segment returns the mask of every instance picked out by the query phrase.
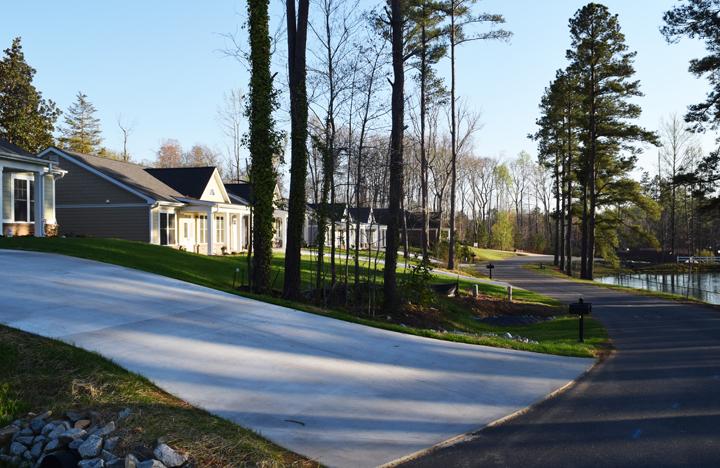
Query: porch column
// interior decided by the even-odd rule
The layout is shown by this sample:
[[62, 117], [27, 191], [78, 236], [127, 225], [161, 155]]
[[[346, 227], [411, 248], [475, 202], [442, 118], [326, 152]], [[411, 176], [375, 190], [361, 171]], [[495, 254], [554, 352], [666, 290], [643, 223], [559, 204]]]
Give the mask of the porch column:
[[243, 217], [241, 214], [237, 214], [236, 213], [235, 218], [237, 220], [236, 227], [236, 252], [238, 252], [239, 253], [242, 249], [242, 223]]
[[282, 222], [282, 236], [281, 234], [282, 242], [282, 248], [286, 250], [287, 234], [287, 221], [288, 217], [286, 216], [281, 218]]
[[0, 236], [5, 236], [4, 227], [4, 201], [3, 196], [4, 192], [3, 183], [3, 173], [4, 167], [0, 164]]
[[207, 255], [213, 255], [213, 244], [214, 226], [214, 222], [212, 208], [209, 207], [207, 217], [206, 234], [207, 248]]
[[36, 171], [34, 178], [34, 196], [35, 202], [34, 219], [34, 237], [45, 237], [44, 207], [44, 173], [41, 171]]

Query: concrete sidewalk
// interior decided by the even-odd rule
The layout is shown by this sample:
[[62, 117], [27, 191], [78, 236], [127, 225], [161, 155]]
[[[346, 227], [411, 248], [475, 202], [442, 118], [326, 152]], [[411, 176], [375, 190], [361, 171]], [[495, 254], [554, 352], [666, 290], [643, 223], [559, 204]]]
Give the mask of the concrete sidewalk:
[[159, 386], [189, 402], [252, 429], [280, 445], [331, 466], [374, 466], [386, 463], [484, 425], [532, 403], [577, 377], [591, 365], [593, 360], [553, 356], [426, 339], [348, 323], [239, 297], [164, 277], [115, 266], [51, 254], [0, 250], [0, 322], [13, 327], [63, 340], [97, 352], [154, 381]]

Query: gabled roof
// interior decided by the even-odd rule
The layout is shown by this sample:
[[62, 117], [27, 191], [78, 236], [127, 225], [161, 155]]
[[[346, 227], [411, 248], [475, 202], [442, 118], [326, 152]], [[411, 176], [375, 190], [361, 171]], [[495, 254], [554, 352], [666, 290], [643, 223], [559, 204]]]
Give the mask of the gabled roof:
[[228, 183], [224, 184], [225, 188], [229, 195], [233, 198], [239, 198], [247, 204], [249, 205], [253, 203], [254, 199], [253, 186], [248, 182], [243, 183]]
[[[346, 203], [328, 203], [327, 206], [329, 219], [335, 222], [341, 221], [345, 213]], [[320, 208], [321, 204], [317, 203], [309, 203], [307, 206], [314, 212], [318, 212]]]
[[179, 168], [145, 168], [146, 172], [181, 194], [181, 196], [188, 198], [200, 199], [209, 183], [216, 169], [215, 167], [183, 167]]
[[[420, 211], [416, 212], [407, 212], [407, 225], [408, 229], [423, 229], [423, 213]], [[440, 212], [428, 212], [429, 220], [429, 227], [433, 229], [439, 229], [441, 224]]]
[[390, 219], [389, 212], [389, 208], [375, 208], [373, 211], [374, 218], [376, 223], [380, 225], [388, 225], [389, 217]]
[[78, 163], [91, 171], [95, 171], [102, 176], [127, 189], [149, 200], [174, 202], [183, 197], [181, 193], [147, 172], [145, 167], [137, 164], [91, 155], [51, 147], [41, 152], [40, 157], [51, 151], [72, 162]]
[[361, 223], [370, 223], [370, 217], [372, 212], [372, 208], [368, 207], [352, 207], [348, 209], [348, 211], [352, 220]]
[[0, 138], [0, 152], [5, 153], [21, 156], [28, 157], [35, 157], [35, 155], [14, 144]]

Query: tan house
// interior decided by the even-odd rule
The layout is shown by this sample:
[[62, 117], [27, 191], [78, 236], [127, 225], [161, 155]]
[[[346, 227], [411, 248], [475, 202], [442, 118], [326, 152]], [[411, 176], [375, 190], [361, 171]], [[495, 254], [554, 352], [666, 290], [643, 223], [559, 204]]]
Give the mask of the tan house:
[[152, 243], [210, 255], [246, 251], [251, 238], [251, 219], [250, 204], [231, 199], [216, 167], [168, 168], [146, 168], [136, 164], [68, 151], [51, 147], [41, 153], [40, 157], [55, 162], [68, 173], [57, 185], [57, 201], [56, 210], [61, 234], [127, 239]]
[[[2, 218], [0, 220], [0, 234], [4, 236], [32, 235], [39, 237], [57, 234], [57, 222], [55, 214], [55, 181], [63, 177], [66, 172], [58, 168], [57, 164], [52, 161], [41, 159], [13, 144], [0, 139], [0, 209]], [[35, 201], [42, 200], [41, 204]]]

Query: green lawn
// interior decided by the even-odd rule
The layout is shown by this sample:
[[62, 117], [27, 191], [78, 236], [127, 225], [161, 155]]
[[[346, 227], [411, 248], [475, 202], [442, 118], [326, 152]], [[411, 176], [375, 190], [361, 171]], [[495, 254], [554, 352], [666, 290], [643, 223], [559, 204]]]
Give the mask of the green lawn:
[[196, 408], [156, 387], [146, 379], [122, 368], [98, 355], [55, 340], [44, 338], [0, 325], [0, 428], [16, 418], [24, 416], [28, 411], [41, 412], [49, 409], [58, 414], [71, 409], [91, 409], [109, 417], [127, 406], [132, 410], [131, 416], [121, 423], [117, 432], [122, 441], [115, 453], [122, 456], [138, 444], [152, 447], [158, 437], [165, 437], [170, 445], [190, 454], [195, 466], [317, 466], [311, 462], [270, 442], [249, 430]]
[[478, 248], [474, 247], [468, 247], [471, 252], [475, 254], [474, 260], [477, 262], [482, 261], [497, 261], [505, 259], [516, 256], [514, 252], [499, 250]]
[[[144, 243], [110, 239], [82, 238], [49, 238], [16, 237], [0, 239], [0, 248], [43, 251], [90, 259], [137, 269], [170, 277], [220, 290], [339, 319], [400, 332], [449, 340], [557, 354], [579, 356], [592, 356], [601, 349], [606, 337], [603, 328], [591, 321], [587, 343], [577, 344], [577, 319], [567, 317], [526, 327], [492, 327], [478, 323], [472, 312], [456, 303], [442, 300], [439, 307], [441, 315], [434, 323], [442, 324], [445, 330], [469, 333], [474, 336], [435, 331], [438, 327], [426, 326], [421, 327], [403, 326], [401, 319], [394, 314], [389, 321], [385, 312], [369, 314], [327, 308], [308, 302], [290, 302], [277, 296], [259, 295], [241, 291], [232, 286], [240, 278], [247, 277], [246, 256], [205, 256]], [[492, 299], [505, 298], [505, 287], [467, 279], [455, 279], [444, 276], [434, 276], [434, 283], [458, 282], [465, 293], [478, 283], [480, 292]], [[512, 292], [517, 307], [556, 307], [558, 303], [549, 297], [517, 288]], [[475, 335], [484, 332], [503, 333], [507, 331], [540, 341], [537, 345], [499, 338]], [[310, 288], [315, 274], [316, 263], [308, 256], [304, 256], [302, 264], [303, 287]], [[273, 260], [271, 277], [275, 288], [281, 288], [283, 276], [283, 256], [277, 255]], [[337, 262], [338, 279], [343, 279], [344, 263]], [[382, 283], [382, 265], [378, 265], [375, 282]], [[409, 273], [398, 266], [400, 281]], [[363, 263], [363, 279], [370, 270]], [[556, 314], [564, 314], [559, 308]]]

